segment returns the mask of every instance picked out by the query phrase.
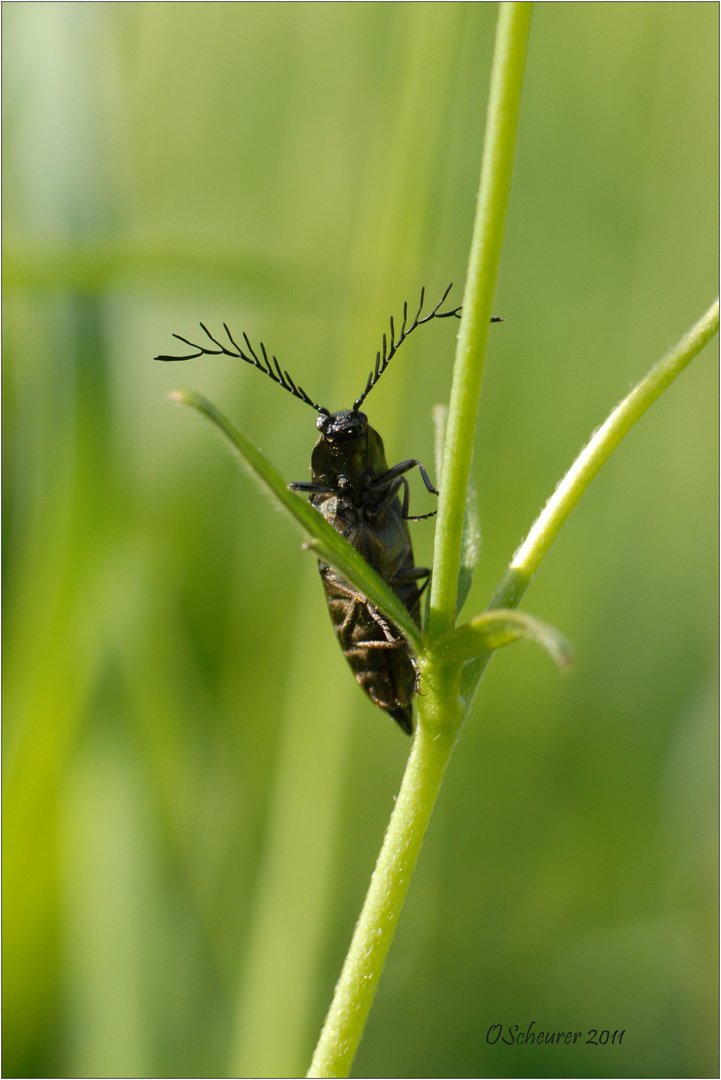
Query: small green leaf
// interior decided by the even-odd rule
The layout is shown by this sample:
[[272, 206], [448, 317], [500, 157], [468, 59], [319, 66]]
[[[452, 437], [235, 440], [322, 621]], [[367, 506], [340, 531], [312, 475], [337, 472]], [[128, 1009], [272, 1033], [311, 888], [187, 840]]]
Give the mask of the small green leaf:
[[[480, 556], [481, 542], [481, 532], [477, 493], [474, 482], [473, 463], [471, 462], [465, 503], [456, 602], [456, 618], [459, 615], [470, 591], [474, 572]], [[448, 408], [445, 404], [439, 404], [433, 407], [433, 419], [435, 426], [435, 451], [436, 473], [440, 485]]]
[[307, 538], [306, 546], [314, 551], [317, 556], [334, 567], [401, 631], [415, 653], [419, 655], [423, 652], [419, 631], [404, 605], [366, 561], [306, 500], [289, 489], [285, 481], [273, 466], [243, 433], [209, 401], [197, 392], [188, 390], [175, 390], [169, 394], [170, 400], [193, 407], [216, 425], [240, 456], [242, 461], [261, 485], [303, 530]]
[[441, 636], [432, 644], [431, 651], [442, 661], [459, 660], [463, 662], [471, 661], [522, 638], [528, 638], [542, 646], [561, 670], [568, 670], [574, 661], [569, 643], [558, 630], [532, 616], [512, 610], [497, 609], [485, 612], [477, 616], [468, 623]]
[[459, 615], [470, 591], [474, 572], [479, 559], [481, 546], [481, 532], [477, 493], [475, 488], [472, 462], [467, 491], [462, 536], [456, 607], [456, 617]]

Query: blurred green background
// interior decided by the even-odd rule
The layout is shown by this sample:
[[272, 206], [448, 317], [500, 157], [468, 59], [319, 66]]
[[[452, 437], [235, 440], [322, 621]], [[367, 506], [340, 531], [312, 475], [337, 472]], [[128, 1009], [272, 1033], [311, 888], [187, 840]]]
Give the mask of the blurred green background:
[[[206, 426], [165, 399], [177, 385], [200, 389], [241, 425], [290, 480], [307, 478], [314, 415], [237, 361], [210, 358], [171, 368], [151, 361], [203, 322], [264, 341], [303, 386], [330, 408], [346, 407], [362, 388], [388, 320], [425, 285], [434, 301], [452, 279], [460, 303], [477, 187], [496, 5], [482, 3], [4, 3], [4, 1074], [8, 1076], [295, 1076], [304, 1074], [365, 890], [411, 744], [358, 690], [335, 644], [313, 558]], [[558, 626], [574, 643], [578, 664], [566, 679], [530, 644], [501, 652], [490, 667], [449, 772], [354, 1069], [354, 1076], [712, 1076], [716, 1073], [717, 489], [717, 371], [710, 346], [636, 428], [595, 482], [556, 544], [523, 607]], [[485, 544], [466, 615], [480, 610], [533, 518], [582, 444], [634, 381], [707, 309], [717, 292], [717, 4], [547, 4], [534, 12], [516, 168], [495, 310], [506, 320], [491, 333], [476, 454]], [[411, 455], [433, 464], [432, 404], [448, 398], [455, 330], [441, 322], [411, 338], [368, 405], [392, 462]], [[489, 1045], [489, 1027], [585, 1032], [575, 1046]], [[431, 559], [432, 521], [413, 526], [418, 563]], [[584, 1045], [592, 1029], [626, 1031], [621, 1047]], [[416, 477], [417, 513], [432, 508]]]

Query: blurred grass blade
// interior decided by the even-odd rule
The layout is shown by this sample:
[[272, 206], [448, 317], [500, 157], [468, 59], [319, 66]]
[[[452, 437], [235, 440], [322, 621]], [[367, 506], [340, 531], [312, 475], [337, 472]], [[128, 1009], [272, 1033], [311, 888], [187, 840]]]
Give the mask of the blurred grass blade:
[[335, 568], [397, 626], [417, 654], [422, 653], [423, 648], [418, 629], [405, 607], [361, 555], [304, 499], [288, 488], [287, 484], [273, 466], [243, 433], [209, 401], [197, 392], [188, 390], [175, 390], [168, 395], [171, 401], [191, 406], [215, 424], [239, 454], [251, 473], [283, 509], [287, 511], [308, 537], [306, 544], [319, 557]]
[[[470, 592], [474, 572], [480, 556], [481, 542], [481, 531], [477, 492], [474, 483], [473, 461], [471, 461], [466, 497], [462, 535], [456, 607], [457, 618]], [[448, 412], [448, 407], [442, 403], [434, 406], [432, 415], [435, 426], [435, 456], [436, 474], [439, 485], [441, 480], [443, 453]]]
[[440, 637], [433, 643], [432, 650], [441, 660], [453, 660], [470, 661], [524, 638], [530, 639], [541, 645], [561, 670], [568, 670], [573, 662], [572, 650], [567, 640], [558, 630], [532, 616], [515, 611], [499, 609], [480, 614], [468, 623]]

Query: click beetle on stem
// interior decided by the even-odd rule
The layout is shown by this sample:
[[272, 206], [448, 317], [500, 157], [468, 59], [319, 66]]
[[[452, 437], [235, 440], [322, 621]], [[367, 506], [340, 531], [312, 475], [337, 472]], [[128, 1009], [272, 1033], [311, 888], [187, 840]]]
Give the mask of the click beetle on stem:
[[[244, 332], [244, 348], [236, 342], [224, 322], [227, 345], [219, 341], [200, 323], [209, 344], [196, 344], [176, 334], [172, 335], [196, 351], [184, 356], [158, 355], [157, 361], [182, 361], [210, 355], [226, 355], [251, 364], [319, 414], [316, 425], [320, 434], [311, 455], [311, 480], [290, 483], [291, 489], [309, 494], [311, 504], [361, 554], [398, 597], [420, 627], [420, 598], [431, 574], [427, 568], [415, 566], [408, 521], [431, 517], [435, 513], [413, 516], [409, 514], [409, 486], [405, 474], [417, 467], [429, 493], [438, 494], [421, 462], [412, 457], [388, 468], [381, 436], [369, 424], [361, 405], [380, 379], [402, 342], [418, 327], [435, 319], [460, 317], [460, 307], [440, 312], [450, 290], [450, 284], [438, 304], [423, 318], [424, 290], [415, 317], [408, 323], [408, 305], [404, 303], [403, 320], [397, 335], [392, 316], [389, 337], [384, 336], [364, 389], [350, 409], [333, 413], [313, 400], [260, 344], [260, 357]], [[343, 652], [359, 684], [375, 704], [389, 713], [405, 733], [412, 734], [412, 697], [418, 682], [417, 670], [408, 645], [396, 627], [330, 565], [319, 558], [319, 568], [334, 629]]]

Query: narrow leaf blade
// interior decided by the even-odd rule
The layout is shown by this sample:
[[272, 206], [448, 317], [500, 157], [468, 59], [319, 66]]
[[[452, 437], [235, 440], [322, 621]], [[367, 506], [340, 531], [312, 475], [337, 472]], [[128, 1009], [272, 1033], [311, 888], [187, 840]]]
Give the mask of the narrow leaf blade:
[[434, 642], [431, 648], [441, 661], [458, 660], [464, 662], [472, 661], [522, 638], [527, 638], [541, 645], [562, 671], [567, 671], [573, 663], [572, 650], [566, 638], [555, 628], [530, 615], [517, 611], [498, 609], [485, 612], [477, 616], [468, 623], [443, 635]]

